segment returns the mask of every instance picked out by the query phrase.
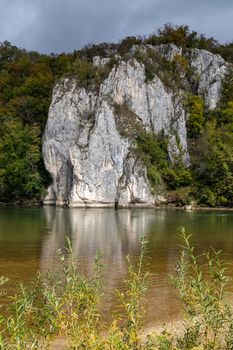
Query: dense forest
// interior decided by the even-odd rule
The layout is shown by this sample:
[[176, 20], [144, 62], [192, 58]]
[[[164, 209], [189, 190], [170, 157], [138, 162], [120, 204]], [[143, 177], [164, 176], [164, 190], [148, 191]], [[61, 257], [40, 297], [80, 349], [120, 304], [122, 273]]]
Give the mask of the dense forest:
[[[11, 203], [40, 202], [50, 181], [43, 164], [41, 149], [41, 141], [47, 118], [53, 87], [56, 80], [67, 74], [76, 76], [80, 84], [87, 86], [101, 82], [116, 62], [116, 55], [120, 55], [124, 59], [128, 59], [131, 46], [139, 44], [149, 44], [153, 46], [173, 43], [181, 48], [186, 52], [194, 48], [205, 49], [216, 54], [220, 54], [228, 63], [233, 64], [233, 43], [222, 45], [212, 38], [208, 38], [191, 30], [186, 25], [180, 26], [166, 25], [157, 32], [145, 37], [128, 37], [117, 43], [105, 43], [97, 45], [88, 45], [80, 50], [76, 50], [72, 53], [52, 54], [46, 55], [21, 49], [6, 41], [0, 44], [0, 202]], [[206, 111], [203, 99], [192, 91], [188, 92], [186, 106], [189, 113], [188, 124], [189, 151], [191, 158], [191, 165], [188, 169], [178, 162], [175, 167], [170, 164], [167, 156], [166, 141], [148, 134], [138, 134], [138, 148], [147, 163], [148, 175], [152, 182], [158, 180], [158, 172], [168, 191], [168, 202], [179, 205], [184, 205], [194, 201], [199, 205], [212, 206], [233, 206], [233, 69], [230, 68], [223, 83], [222, 97], [216, 109], [210, 112]], [[165, 69], [169, 69], [170, 75], [176, 79], [186, 62], [180, 61], [166, 65]], [[93, 66], [92, 59], [97, 55], [104, 57], [111, 57], [106, 67], [98, 68]], [[156, 73], [149, 63], [144, 61], [147, 76], [150, 80]]]

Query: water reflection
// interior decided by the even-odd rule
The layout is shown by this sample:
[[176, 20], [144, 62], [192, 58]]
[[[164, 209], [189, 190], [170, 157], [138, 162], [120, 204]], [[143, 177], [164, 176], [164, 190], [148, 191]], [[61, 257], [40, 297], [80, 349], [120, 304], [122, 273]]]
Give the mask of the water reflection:
[[65, 243], [65, 235], [68, 235], [71, 239], [75, 255], [79, 258], [81, 271], [87, 274], [91, 273], [92, 268], [95, 255], [98, 250], [103, 253], [105, 270], [104, 275], [105, 296], [104, 303], [106, 310], [111, 310], [116, 303], [113, 293], [114, 288], [123, 288], [122, 282], [125, 278], [127, 273], [127, 265], [125, 257], [130, 256], [132, 260], [139, 256], [140, 248], [140, 236], [146, 236], [149, 241], [149, 251], [151, 267], [151, 285], [147, 296], [148, 304], [153, 305], [146, 317], [148, 322], [161, 319], [165, 320], [176, 316], [178, 312], [178, 306], [175, 300], [175, 295], [170, 285], [170, 280], [169, 276], [174, 272], [174, 267], [178, 258], [177, 237], [174, 233], [174, 229], [173, 220], [169, 224], [168, 216], [172, 214], [166, 211], [144, 210], [121, 210], [117, 211], [110, 209], [71, 209], [67, 210], [50, 208], [46, 208], [46, 215], [49, 231], [49, 235], [44, 239], [41, 257], [41, 269], [45, 271], [49, 268], [55, 268], [54, 263], [55, 260], [54, 255], [57, 250], [64, 247]]
[[84, 209], [54, 210], [54, 208], [49, 208], [46, 212], [46, 216], [50, 232], [43, 243], [41, 258], [41, 270], [47, 270], [54, 262], [54, 255], [57, 250], [65, 246], [65, 234], [71, 238], [74, 254], [78, 257], [82, 271], [90, 274], [96, 252], [99, 251], [103, 254], [105, 269], [105, 280], [109, 288], [113, 289], [126, 273], [127, 267], [125, 256], [128, 255], [134, 257], [138, 256], [140, 249], [140, 237], [148, 235], [148, 231], [153, 221], [153, 216], [148, 216], [145, 211], [141, 214], [133, 210], [124, 210], [118, 211], [110, 209]]
[[126, 277], [127, 271], [126, 254], [134, 260], [138, 257], [140, 250], [140, 236], [146, 236], [149, 242], [149, 249], [151, 281], [147, 296], [147, 301], [149, 308], [147, 315], [147, 322], [166, 320], [177, 317], [179, 310], [175, 293], [170, 284], [170, 275], [174, 273], [174, 269], [177, 262], [179, 253], [177, 228], [183, 225], [193, 234], [193, 241], [198, 244], [197, 249], [198, 253], [207, 248], [211, 245], [226, 252], [228, 261], [233, 263], [233, 212], [204, 212], [199, 211], [187, 212], [172, 210], [138, 209], [115, 210], [111, 209], [67, 209], [47, 207], [35, 209], [0, 208], [0, 275], [7, 275], [11, 280], [9, 287], [9, 293], [14, 292], [15, 282], [28, 282], [39, 268], [43, 271], [57, 268], [57, 249], [64, 249], [66, 242], [66, 236], [70, 237], [75, 255], [79, 258], [81, 271], [89, 275], [92, 271], [92, 265], [96, 252], [100, 250], [103, 254], [105, 269], [104, 276], [105, 294], [105, 305], [106, 315], [116, 302], [112, 292], [114, 288], [122, 288], [122, 280]]
[[115, 288], [122, 288], [122, 280], [126, 277], [127, 271], [126, 254], [135, 259], [140, 253], [140, 236], [146, 236], [149, 242], [149, 248], [151, 281], [147, 296], [147, 302], [149, 309], [147, 316], [147, 322], [166, 320], [177, 317], [180, 311], [175, 292], [171, 286], [170, 277], [174, 273], [179, 254], [179, 242], [177, 230], [181, 225], [186, 226], [187, 230], [194, 234], [194, 240], [198, 245], [197, 249], [198, 253], [212, 245], [218, 249], [222, 249], [229, 252], [233, 246], [233, 240], [232, 229], [233, 217], [232, 213], [200, 212], [191, 212], [145, 209], [124, 210], [102, 209], [64, 209], [46, 208], [45, 213], [49, 232], [43, 242], [40, 264], [42, 271], [54, 267], [54, 257], [58, 249], [65, 247], [65, 235], [68, 235], [71, 239], [75, 255], [79, 258], [81, 271], [89, 275], [92, 271], [92, 266], [96, 252], [100, 250], [103, 254], [105, 269], [104, 274], [105, 296], [105, 310], [110, 310], [116, 302], [112, 293]]

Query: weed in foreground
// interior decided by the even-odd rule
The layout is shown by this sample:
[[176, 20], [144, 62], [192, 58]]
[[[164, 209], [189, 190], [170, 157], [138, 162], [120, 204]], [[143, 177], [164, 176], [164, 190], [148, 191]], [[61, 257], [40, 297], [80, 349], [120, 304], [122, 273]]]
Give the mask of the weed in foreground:
[[[147, 242], [143, 238], [141, 244], [141, 253], [136, 266], [128, 259], [128, 278], [125, 282], [126, 292], [116, 291], [121, 307], [109, 328], [104, 328], [99, 310], [102, 293], [102, 256], [98, 253], [95, 259], [93, 276], [88, 278], [80, 274], [77, 262], [72, 251], [71, 243], [68, 241], [69, 262], [60, 250], [58, 253], [62, 270], [55, 274], [48, 273], [39, 275], [30, 287], [21, 286], [18, 294], [13, 298], [10, 313], [7, 317], [0, 316], [0, 350], [54, 349], [54, 341], [62, 337], [66, 342], [66, 349], [87, 350], [233, 350], [233, 314], [231, 306], [226, 300], [226, 296], [229, 279], [227, 275], [227, 267], [220, 252], [212, 249], [197, 256], [194, 247], [190, 242], [191, 236], [186, 234], [185, 229], [181, 228], [181, 237], [183, 244], [175, 275], [172, 278], [172, 283], [176, 287], [180, 301], [184, 311], [184, 319], [182, 323], [182, 331], [175, 331], [171, 334], [164, 330], [160, 335], [152, 331], [145, 339], [143, 325], [143, 296], [147, 287], [148, 275], [146, 264], [146, 250]], [[4, 278], [0, 278], [0, 287], [8, 281]]]
[[230, 279], [227, 274], [227, 265], [224, 261], [222, 252], [211, 248], [199, 255], [195, 255], [195, 247], [190, 243], [191, 235], [187, 235], [184, 228], [182, 226], [180, 234], [183, 245], [180, 252], [180, 258], [176, 269], [176, 273], [172, 278], [172, 283], [176, 288], [184, 313], [184, 318], [180, 325], [180, 329], [176, 330], [171, 335], [165, 330], [160, 334], [152, 333], [147, 336], [146, 344], [144, 349], [149, 350], [233, 350], [233, 310], [231, 306], [227, 301], [227, 296]]

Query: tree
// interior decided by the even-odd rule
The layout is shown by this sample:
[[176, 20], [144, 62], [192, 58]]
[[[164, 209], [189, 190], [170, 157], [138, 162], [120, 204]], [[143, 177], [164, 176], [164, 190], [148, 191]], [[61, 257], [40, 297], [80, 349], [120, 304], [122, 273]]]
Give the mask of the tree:
[[195, 138], [199, 136], [203, 128], [204, 122], [205, 121], [204, 116], [204, 102], [202, 98], [203, 97], [193, 95], [189, 97], [188, 104], [188, 111], [189, 113], [187, 125], [188, 127], [188, 136], [191, 138]]
[[24, 127], [19, 120], [7, 119], [0, 124], [0, 199], [6, 201], [11, 201], [27, 199], [39, 199], [43, 190], [43, 185], [45, 181], [45, 177], [41, 172], [41, 163], [42, 165], [40, 146], [41, 142], [39, 137], [40, 133], [40, 129], [35, 125], [30, 127], [26, 126]]

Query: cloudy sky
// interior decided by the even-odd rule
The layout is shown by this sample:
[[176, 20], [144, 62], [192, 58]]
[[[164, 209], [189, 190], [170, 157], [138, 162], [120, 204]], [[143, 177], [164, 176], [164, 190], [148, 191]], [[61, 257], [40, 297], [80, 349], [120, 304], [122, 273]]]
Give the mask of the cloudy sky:
[[7, 40], [18, 46], [47, 53], [69, 51], [79, 48], [89, 43], [97, 43], [105, 41], [117, 41], [127, 35], [148, 34], [153, 32], [164, 24], [169, 22], [175, 24], [189, 24], [191, 28], [210, 36], [214, 36], [218, 40], [222, 42], [233, 41], [233, 0], [0, 0], [0, 41]]

